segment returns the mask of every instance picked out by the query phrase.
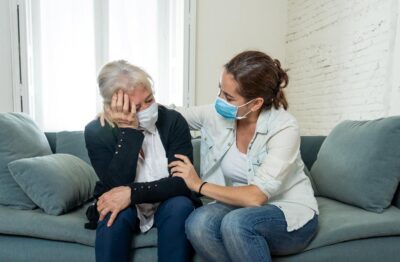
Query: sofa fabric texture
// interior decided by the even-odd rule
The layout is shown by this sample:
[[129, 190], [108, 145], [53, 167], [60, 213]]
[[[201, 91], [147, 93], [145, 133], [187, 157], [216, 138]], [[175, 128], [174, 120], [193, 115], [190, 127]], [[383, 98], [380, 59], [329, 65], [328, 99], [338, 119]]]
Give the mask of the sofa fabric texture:
[[82, 132], [78, 131], [62, 131], [56, 133], [56, 142], [55, 151], [58, 153], [66, 154], [70, 154], [77, 157], [81, 159], [90, 165], [91, 164], [86, 147], [85, 147], [81, 145], [85, 145], [85, 140], [83, 135], [82, 137]]

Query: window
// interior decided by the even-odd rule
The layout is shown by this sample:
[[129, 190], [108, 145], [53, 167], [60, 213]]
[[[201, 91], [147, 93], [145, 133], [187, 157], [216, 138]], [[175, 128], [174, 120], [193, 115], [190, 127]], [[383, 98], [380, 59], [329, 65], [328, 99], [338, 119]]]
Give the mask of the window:
[[145, 69], [153, 77], [156, 101], [163, 104], [189, 105], [192, 92], [189, 88], [191, 67], [194, 63], [189, 56], [194, 53], [189, 48], [194, 35], [191, 23], [195, 20], [190, 6], [194, 6], [193, 1], [177, 0], [162, 1], [158, 0], [42, 0], [35, 1], [22, 0], [15, 0], [16, 5], [23, 8], [17, 19], [26, 18], [26, 30], [13, 30], [27, 35], [26, 47], [28, 59], [20, 61], [22, 65], [26, 64], [30, 80], [20, 88], [30, 94], [21, 93], [21, 99], [30, 101], [22, 111], [29, 113], [44, 131], [80, 130], [101, 111], [102, 105], [96, 81], [97, 74], [103, 64], [109, 61], [120, 59], [126, 60]]

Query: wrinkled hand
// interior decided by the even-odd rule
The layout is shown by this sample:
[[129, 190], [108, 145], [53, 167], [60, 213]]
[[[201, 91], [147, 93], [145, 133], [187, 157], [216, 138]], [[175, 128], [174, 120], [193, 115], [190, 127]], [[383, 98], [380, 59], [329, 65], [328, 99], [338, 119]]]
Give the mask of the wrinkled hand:
[[111, 211], [111, 215], [106, 226], [111, 227], [117, 216], [119, 212], [123, 210], [129, 206], [131, 202], [131, 188], [127, 186], [119, 186], [121, 187], [116, 187], [105, 193], [98, 199], [97, 204], [97, 209], [99, 213], [100, 217], [99, 216], [99, 221], [103, 221], [107, 214]]
[[175, 157], [183, 161], [174, 161], [169, 164], [169, 167], [171, 167], [171, 172], [173, 176], [181, 177], [185, 182], [188, 188], [192, 190], [193, 191], [198, 192], [199, 188], [202, 183], [202, 181], [197, 174], [191, 162], [187, 156], [177, 154]]
[[136, 113], [136, 106], [134, 102], [127, 93], [124, 93], [121, 89], [112, 95], [111, 105], [104, 105], [104, 112], [97, 115], [100, 119], [101, 126], [104, 126], [106, 120], [114, 128], [115, 124], [119, 127], [124, 128], [129, 128], [138, 129], [139, 123]]

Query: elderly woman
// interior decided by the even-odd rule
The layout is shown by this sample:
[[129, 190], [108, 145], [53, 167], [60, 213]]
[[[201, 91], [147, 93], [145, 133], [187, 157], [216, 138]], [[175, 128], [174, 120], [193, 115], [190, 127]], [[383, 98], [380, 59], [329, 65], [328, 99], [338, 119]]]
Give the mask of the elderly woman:
[[99, 220], [97, 225], [95, 251], [97, 261], [129, 261], [131, 246], [134, 231], [139, 227], [142, 232], [146, 232], [154, 226], [158, 227], [158, 261], [189, 261], [191, 254], [191, 247], [185, 235], [185, 220], [199, 203], [198, 199], [194, 196], [182, 178], [169, 176], [168, 164], [176, 160], [175, 155], [180, 154], [187, 155], [192, 160], [192, 149], [191, 138], [187, 123], [180, 114], [157, 104], [153, 95], [151, 80], [150, 76], [143, 70], [124, 61], [115, 61], [105, 65], [99, 74], [98, 81], [100, 92], [104, 100], [104, 107], [111, 119], [118, 119], [118, 121], [101, 126], [99, 120], [92, 121], [85, 127], [85, 134], [86, 144], [91, 162], [99, 178], [94, 194], [99, 215]]

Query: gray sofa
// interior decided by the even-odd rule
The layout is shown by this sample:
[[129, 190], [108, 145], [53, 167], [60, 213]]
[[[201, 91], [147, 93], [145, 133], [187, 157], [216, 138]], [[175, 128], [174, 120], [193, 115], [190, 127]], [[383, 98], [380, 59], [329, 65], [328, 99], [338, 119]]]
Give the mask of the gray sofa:
[[[382, 213], [370, 212], [360, 208], [323, 197], [317, 197], [320, 211], [318, 233], [308, 247], [301, 253], [289, 256], [275, 257], [273, 261], [398, 261], [400, 254], [400, 203], [396, 202]], [[95, 231], [84, 229], [86, 205], [60, 216], [45, 215], [40, 209], [30, 210], [17, 210], [0, 205], [0, 261], [91, 261], [95, 261], [94, 248]], [[134, 252], [133, 261], [157, 261], [156, 229], [152, 229], [148, 233], [135, 236], [132, 245]], [[325, 138], [321, 136], [302, 137], [301, 144], [301, 153], [306, 166], [311, 169], [321, 145]], [[57, 152], [56, 145], [57, 133], [45, 133], [54, 154]], [[195, 160], [196, 167], [198, 170], [199, 156], [199, 140], [194, 138]], [[75, 132], [73, 137], [83, 137], [82, 132]], [[71, 145], [75, 143], [84, 150], [84, 144], [71, 141]], [[200, 260], [196, 256], [194, 260]]]

